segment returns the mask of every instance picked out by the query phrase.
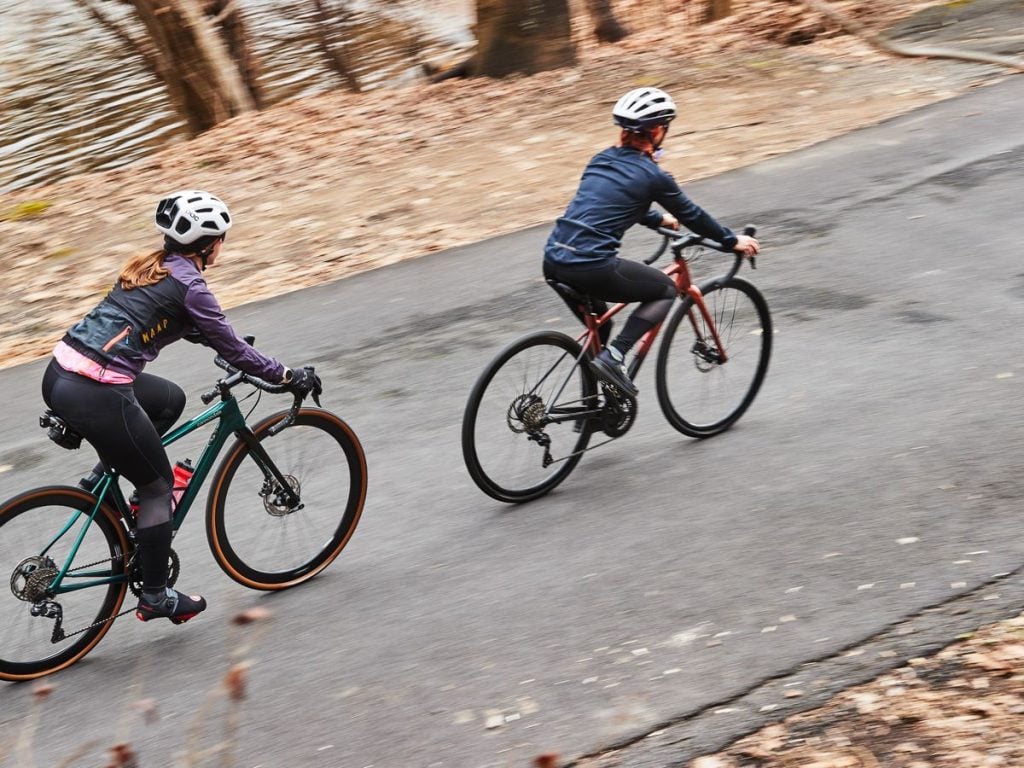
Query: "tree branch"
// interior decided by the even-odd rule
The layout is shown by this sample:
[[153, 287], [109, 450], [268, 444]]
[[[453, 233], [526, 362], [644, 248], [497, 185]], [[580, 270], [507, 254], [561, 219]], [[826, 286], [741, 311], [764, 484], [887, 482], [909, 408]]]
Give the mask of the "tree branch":
[[120, 24], [104, 14], [94, 5], [92, 0], [75, 0], [75, 3], [120, 40], [124, 45], [135, 52], [142, 58], [145, 65], [154, 76], [160, 78], [161, 76], [157, 53], [151, 46], [135, 37], [125, 28]]
[[361, 92], [361, 84], [353, 71], [350, 63], [345, 53], [337, 50], [331, 45], [329, 33], [331, 22], [327, 11], [324, 7], [322, 0], [312, 0], [316, 17], [317, 35], [318, 43], [332, 68], [345, 82], [352, 92], [357, 93]]
[[954, 59], [1002, 66], [1024, 72], [1024, 60], [1013, 57], [974, 51], [967, 51], [942, 47], [906, 45], [892, 41], [881, 35], [875, 34], [859, 23], [844, 15], [822, 0], [798, 0], [804, 5], [836, 22], [847, 31], [879, 49], [897, 56]]

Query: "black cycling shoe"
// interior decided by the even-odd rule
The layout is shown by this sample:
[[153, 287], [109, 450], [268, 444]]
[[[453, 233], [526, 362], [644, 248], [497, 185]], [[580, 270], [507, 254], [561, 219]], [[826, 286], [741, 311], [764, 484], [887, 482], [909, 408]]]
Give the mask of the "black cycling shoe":
[[90, 492], [94, 492], [97, 484], [102, 476], [95, 468], [88, 475], [80, 479], [78, 483], [78, 486]]
[[612, 347], [603, 350], [591, 362], [591, 366], [597, 376], [603, 381], [616, 387], [629, 396], [636, 397], [638, 390], [629, 377], [620, 353]]
[[161, 618], [167, 618], [175, 624], [181, 624], [193, 618], [205, 609], [207, 605], [205, 599], [200, 596], [189, 596], [167, 587], [164, 596], [153, 602], [144, 594], [140, 597], [136, 612], [136, 617], [143, 622]]

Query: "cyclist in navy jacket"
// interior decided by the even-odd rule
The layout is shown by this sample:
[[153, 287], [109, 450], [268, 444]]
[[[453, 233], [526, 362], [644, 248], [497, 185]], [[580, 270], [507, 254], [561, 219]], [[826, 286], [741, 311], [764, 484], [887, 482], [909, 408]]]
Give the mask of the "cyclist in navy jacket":
[[[620, 259], [618, 253], [625, 230], [638, 222], [652, 228], [663, 227], [678, 229], [680, 225], [749, 257], [758, 254], [759, 244], [753, 237], [734, 234], [686, 196], [672, 176], [658, 166], [656, 160], [671, 121], [677, 116], [676, 106], [668, 94], [656, 88], [637, 88], [624, 95], [613, 108], [613, 120], [621, 129], [619, 144], [595, 155], [584, 170], [576, 195], [551, 232], [544, 251], [544, 276], [567, 284], [596, 299], [598, 312], [606, 311], [606, 302], [641, 302], [609, 346], [610, 322], [601, 328], [604, 350], [591, 362], [597, 376], [634, 397], [637, 392], [625, 369], [625, 355], [644, 333], [664, 321], [676, 295], [673, 281], [660, 270], [641, 263]], [[576, 316], [580, 317], [578, 307], [567, 301]], [[665, 209], [665, 213], [651, 207], [655, 203]]]
[[296, 393], [320, 392], [320, 378], [302, 367], [292, 370], [255, 350], [235, 333], [201, 274], [217, 262], [225, 236], [232, 223], [229, 211], [222, 201], [207, 192], [191, 190], [175, 193], [161, 200], [156, 210], [156, 227], [164, 236], [163, 248], [128, 261], [110, 293], [84, 318], [69, 329], [57, 347], [43, 378], [42, 391], [46, 404], [95, 448], [102, 462], [83, 483], [90, 491], [104, 465], [115, 468], [135, 486], [139, 499], [136, 539], [143, 589], [135, 615], [143, 621], [164, 617], [178, 623], [192, 618], [207, 606], [202, 596], [181, 594], [167, 585], [172, 533], [172, 469], [160, 439], [181, 415], [186, 400], [182, 389], [170, 381], [142, 371], [165, 345], [182, 338], [210, 346], [229, 362], [247, 373], [273, 383], [287, 383]]

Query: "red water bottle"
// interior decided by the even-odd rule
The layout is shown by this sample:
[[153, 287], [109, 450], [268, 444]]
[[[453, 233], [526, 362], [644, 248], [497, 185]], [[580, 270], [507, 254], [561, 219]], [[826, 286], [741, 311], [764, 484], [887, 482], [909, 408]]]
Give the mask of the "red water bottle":
[[173, 469], [172, 509], [176, 508], [185, 491], [194, 472], [194, 468], [189, 459], [182, 461], [178, 461]]

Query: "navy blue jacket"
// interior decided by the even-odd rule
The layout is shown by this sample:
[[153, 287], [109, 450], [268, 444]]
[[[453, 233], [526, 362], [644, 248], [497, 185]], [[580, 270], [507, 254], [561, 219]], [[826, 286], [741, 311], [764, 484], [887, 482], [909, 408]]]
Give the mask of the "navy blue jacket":
[[736, 236], [686, 196], [672, 176], [661, 168], [646, 154], [631, 147], [612, 147], [595, 155], [584, 171], [576, 194], [562, 217], [558, 219], [545, 247], [545, 260], [578, 268], [597, 268], [605, 265], [617, 256], [625, 230], [640, 222], [651, 228], [661, 226], [662, 214], [650, 206], [656, 203], [673, 215], [689, 230], [732, 248], [737, 242]]

